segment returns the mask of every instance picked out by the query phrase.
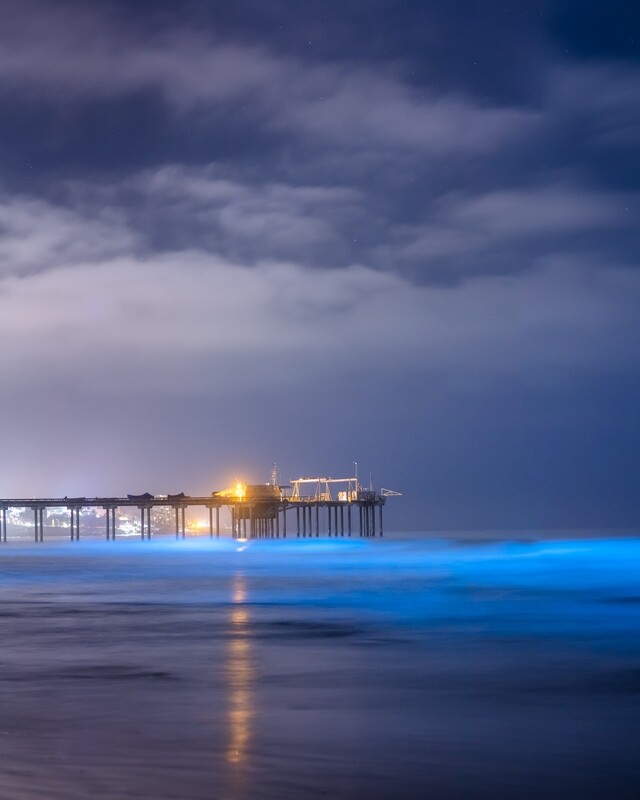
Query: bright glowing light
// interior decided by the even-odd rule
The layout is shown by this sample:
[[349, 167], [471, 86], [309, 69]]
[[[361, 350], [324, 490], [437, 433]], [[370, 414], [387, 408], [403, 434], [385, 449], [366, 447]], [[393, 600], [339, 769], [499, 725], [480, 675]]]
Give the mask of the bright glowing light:
[[217, 493], [219, 497], [224, 497], [233, 498], [241, 501], [245, 499], [247, 491], [247, 487], [246, 483], [241, 481], [237, 481], [233, 487]]

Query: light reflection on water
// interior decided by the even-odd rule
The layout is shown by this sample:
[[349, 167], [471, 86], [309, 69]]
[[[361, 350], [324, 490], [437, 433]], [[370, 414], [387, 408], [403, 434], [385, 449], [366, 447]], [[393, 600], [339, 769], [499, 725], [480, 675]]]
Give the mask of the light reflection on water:
[[231, 543], [90, 543], [0, 548], [0, 800], [154, 799], [301, 800], [325, 796], [334, 800], [481, 797], [499, 800], [550, 798], [637, 800], [640, 775], [636, 749], [640, 725], [640, 540], [459, 544], [424, 541], [323, 541]]
[[233, 604], [230, 610], [231, 634], [228, 644], [228, 659], [226, 665], [226, 673], [229, 691], [229, 728], [230, 734], [227, 760], [234, 764], [243, 764], [246, 759], [250, 736], [250, 728], [253, 711], [252, 683], [254, 679], [254, 670], [251, 659], [251, 641], [249, 637], [249, 615], [247, 606], [243, 605], [246, 601], [247, 591], [246, 581], [243, 575], [235, 575], [233, 585]]

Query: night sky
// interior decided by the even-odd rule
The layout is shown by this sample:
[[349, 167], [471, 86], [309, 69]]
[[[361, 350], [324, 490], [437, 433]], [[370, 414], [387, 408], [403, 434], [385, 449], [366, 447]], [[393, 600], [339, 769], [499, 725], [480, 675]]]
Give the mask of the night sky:
[[349, 475], [357, 459], [363, 480], [406, 493], [388, 512], [388, 526], [416, 530], [633, 527], [640, 523], [640, 221], [640, 7], [636, 2], [447, 0], [193, 0], [0, 0], [0, 496], [83, 495], [135, 492], [210, 492], [238, 477], [265, 482], [275, 460], [285, 480], [304, 474]]

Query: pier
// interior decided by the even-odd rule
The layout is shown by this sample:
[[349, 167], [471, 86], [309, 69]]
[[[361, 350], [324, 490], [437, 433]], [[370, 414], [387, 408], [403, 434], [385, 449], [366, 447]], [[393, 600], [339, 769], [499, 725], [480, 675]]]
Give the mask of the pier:
[[164, 495], [128, 494], [123, 497], [24, 498], [0, 499], [0, 544], [7, 542], [7, 512], [11, 509], [32, 509], [34, 516], [34, 540], [43, 543], [47, 512], [51, 509], [66, 509], [69, 514], [69, 539], [79, 542], [81, 534], [81, 509], [94, 508], [104, 512], [106, 540], [115, 540], [117, 535], [117, 509], [136, 508], [140, 515], [140, 539], [150, 540], [153, 535], [151, 512], [155, 509], [169, 509], [175, 521], [175, 539], [185, 539], [187, 535], [185, 517], [188, 508], [205, 508], [207, 513], [209, 538], [221, 537], [220, 509], [226, 509], [231, 519], [230, 535], [237, 540], [258, 539], [328, 537], [370, 537], [383, 536], [383, 509], [388, 496], [400, 494], [386, 489], [376, 490], [362, 488], [357, 478], [336, 479], [325, 478], [300, 478], [287, 485], [237, 483], [235, 487], [206, 496], [192, 496], [184, 493]]

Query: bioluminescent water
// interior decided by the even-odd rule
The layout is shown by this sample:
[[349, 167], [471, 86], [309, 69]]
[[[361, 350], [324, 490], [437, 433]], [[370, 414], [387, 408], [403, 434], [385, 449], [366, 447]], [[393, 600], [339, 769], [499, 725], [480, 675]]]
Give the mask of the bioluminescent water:
[[507, 542], [446, 542], [417, 537], [404, 540], [221, 541], [13, 544], [0, 548], [0, 797], [4, 800], [114, 798], [238, 799], [385, 798], [638, 798], [640, 787], [640, 539]]

